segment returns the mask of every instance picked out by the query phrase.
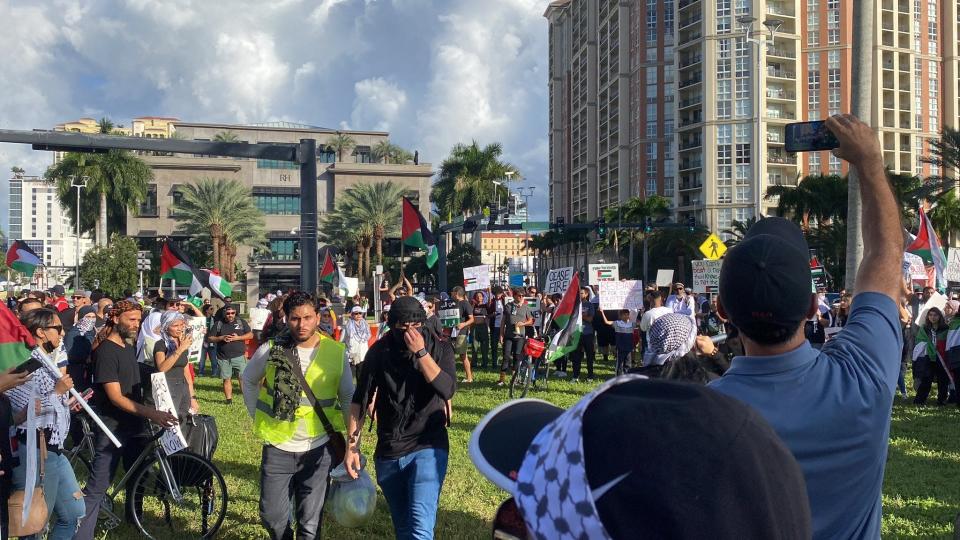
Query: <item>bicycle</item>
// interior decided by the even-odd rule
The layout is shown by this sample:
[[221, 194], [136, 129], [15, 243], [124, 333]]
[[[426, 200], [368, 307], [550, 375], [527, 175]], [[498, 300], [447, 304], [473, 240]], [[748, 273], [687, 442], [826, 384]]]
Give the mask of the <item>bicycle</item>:
[[547, 389], [547, 384], [549, 376], [549, 363], [544, 356], [546, 345], [543, 340], [536, 338], [528, 338], [524, 346], [524, 353], [521, 360], [515, 368], [509, 386], [509, 395], [511, 399], [515, 397], [522, 398], [526, 396], [531, 386]]
[[[114, 512], [115, 500], [120, 491], [124, 492], [124, 513], [146, 538], [158, 540], [172, 538], [212, 538], [223, 524], [229, 499], [222, 474], [212, 462], [201, 456], [185, 450], [167, 456], [159, 440], [165, 430], [156, 430], [151, 426], [152, 436], [136, 460], [124, 473], [120, 480], [113, 482], [105, 494], [101, 506], [97, 524], [106, 532], [120, 526], [123, 519]], [[86, 422], [83, 440], [71, 450], [71, 462], [83, 463], [89, 472], [91, 462], [83, 454], [84, 448], [93, 449], [93, 434]]]

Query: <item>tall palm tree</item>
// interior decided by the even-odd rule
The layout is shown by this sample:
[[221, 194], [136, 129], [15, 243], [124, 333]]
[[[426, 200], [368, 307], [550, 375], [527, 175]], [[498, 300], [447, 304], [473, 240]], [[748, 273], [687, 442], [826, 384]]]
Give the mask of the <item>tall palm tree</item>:
[[745, 221], [733, 220], [729, 229], [722, 230], [721, 233], [729, 236], [729, 239], [724, 243], [728, 248], [733, 247], [743, 240], [747, 232], [757, 221], [757, 217], [750, 217]]
[[389, 160], [394, 151], [394, 145], [387, 139], [379, 141], [379, 142], [371, 148], [371, 157], [375, 162], [382, 163], [388, 163]]
[[357, 184], [349, 188], [342, 193], [338, 202], [341, 212], [350, 216], [352, 220], [366, 224], [372, 229], [371, 239], [376, 250], [377, 264], [383, 264], [383, 240], [389, 235], [398, 233], [402, 210], [401, 201], [406, 189], [399, 184], [391, 182], [379, 182], [371, 184]]
[[847, 182], [845, 178], [835, 175], [810, 175], [803, 178], [796, 187], [781, 185], [776, 185], [768, 187], [765, 198], [769, 199], [778, 198], [777, 212], [782, 215], [791, 215], [798, 221], [804, 230], [809, 230], [811, 219], [815, 219], [818, 224], [827, 224], [834, 219], [846, 217], [847, 207]]
[[931, 155], [921, 158], [922, 161], [938, 166], [943, 172], [942, 178], [951, 178], [955, 186], [956, 181], [956, 174], [960, 173], [960, 130], [944, 126], [939, 140], [930, 140], [930, 149]]
[[937, 199], [934, 207], [928, 212], [928, 216], [939, 236], [948, 245], [952, 245], [951, 241], [960, 230], [960, 200], [952, 189]]
[[[95, 231], [97, 245], [106, 245], [108, 237], [108, 215], [122, 223], [126, 210], [135, 211], [146, 197], [148, 184], [153, 178], [152, 169], [146, 163], [126, 150], [110, 150], [105, 153], [93, 154], [67, 152], [61, 161], [51, 166], [45, 173], [45, 179], [56, 185], [58, 198], [62, 207], [70, 209], [70, 219], [76, 221], [76, 195], [72, 186], [72, 178], [89, 177], [85, 189], [81, 190], [81, 206], [80, 226], [81, 232]], [[99, 213], [95, 210], [99, 202]]]
[[343, 154], [356, 147], [356, 140], [351, 136], [342, 132], [338, 132], [332, 139], [328, 140], [327, 144], [334, 149], [337, 154], [337, 160], [341, 162], [343, 161]]
[[97, 122], [99, 133], [104, 134], [109, 134], [113, 132], [115, 126], [113, 122], [107, 117], [103, 117]]
[[239, 136], [234, 132], [228, 130], [216, 133], [213, 138], [213, 141], [218, 142], [240, 142]]
[[254, 204], [250, 189], [237, 179], [200, 178], [195, 184], [189, 183], [182, 186], [182, 198], [174, 204], [177, 233], [200, 237], [211, 242], [213, 264], [228, 281], [235, 280], [235, 260], [238, 246], [262, 247], [266, 245], [264, 215]]
[[343, 211], [343, 203], [332, 211], [325, 214], [319, 228], [319, 237], [324, 243], [335, 247], [344, 254], [356, 254], [347, 258], [349, 263], [351, 258], [356, 264], [356, 275], [365, 276], [369, 268], [369, 251], [372, 244], [372, 226], [356, 219], [347, 212]]
[[479, 213], [483, 208], [493, 206], [499, 192], [501, 200], [506, 200], [508, 193], [507, 187], [494, 185], [493, 181], [503, 181], [507, 176], [507, 172], [513, 173], [514, 180], [520, 178], [516, 168], [500, 160], [503, 151], [502, 144], [492, 143], [481, 148], [475, 140], [470, 145], [458, 144], [452, 149], [450, 154], [442, 163], [431, 194], [431, 201], [436, 203], [441, 216]]

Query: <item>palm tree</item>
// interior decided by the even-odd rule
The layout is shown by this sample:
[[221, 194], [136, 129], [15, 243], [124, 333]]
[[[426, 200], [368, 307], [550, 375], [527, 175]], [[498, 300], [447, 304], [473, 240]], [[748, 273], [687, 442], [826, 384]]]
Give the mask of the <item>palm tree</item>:
[[847, 207], [847, 182], [845, 178], [835, 175], [811, 175], [803, 178], [796, 187], [781, 185], [769, 186], [766, 192], [766, 200], [778, 198], [777, 211], [780, 215], [792, 215], [800, 224], [804, 230], [809, 230], [811, 218], [816, 219], [818, 224], [827, 224], [834, 219], [846, 217]]
[[334, 149], [337, 154], [337, 160], [341, 162], [343, 161], [343, 154], [356, 147], [356, 142], [354, 138], [347, 134], [338, 132], [333, 138], [329, 140], [327, 144]]
[[229, 282], [235, 280], [235, 260], [238, 246], [264, 247], [266, 243], [264, 218], [262, 213], [254, 204], [250, 189], [238, 180], [202, 178], [195, 183], [182, 186], [182, 198], [174, 204], [177, 233], [209, 239], [212, 248], [213, 264]]
[[25, 173], [24, 169], [18, 166], [14, 166], [12, 167], [11, 168], [11, 172], [14, 176], [16, 178], [22, 178]]
[[379, 142], [371, 148], [371, 157], [375, 162], [382, 163], [387, 163], [393, 153], [394, 145], [392, 145], [388, 138]]
[[372, 233], [371, 238], [376, 250], [377, 264], [383, 264], [383, 241], [386, 236], [396, 234], [399, 228], [402, 208], [401, 201], [406, 189], [399, 184], [391, 182], [379, 182], [371, 184], [357, 184], [349, 188], [342, 193], [338, 202], [338, 208], [354, 222], [364, 223], [370, 227]]
[[[960, 170], [960, 130], [945, 126], [941, 132], [941, 138], [938, 140], [930, 140], [930, 150], [932, 155], [921, 158], [922, 161], [938, 166], [944, 173], [943, 178], [947, 178], [950, 173], [957, 174]], [[951, 176], [953, 185], [956, 183], [956, 178]]]
[[728, 248], [733, 247], [743, 240], [747, 232], [757, 221], [757, 217], [750, 217], [745, 221], [733, 220], [729, 229], [722, 230], [721, 233], [729, 236], [730, 238], [724, 243]]
[[498, 191], [504, 201], [508, 196], [508, 190], [503, 186], [497, 186], [492, 182], [504, 180], [509, 171], [516, 180], [520, 176], [515, 167], [499, 160], [504, 150], [499, 143], [491, 143], [482, 148], [474, 141], [469, 145], [457, 144], [441, 165], [431, 196], [431, 201], [436, 203], [441, 216], [479, 213], [483, 208], [492, 206], [496, 200]]
[[235, 132], [229, 131], [221, 131], [214, 135], [213, 141], [218, 142], [240, 142], [239, 136]]
[[[56, 185], [58, 198], [62, 207], [70, 209], [71, 221], [76, 219], [76, 197], [72, 183], [73, 178], [89, 177], [85, 189], [81, 190], [81, 220], [80, 227], [82, 232], [96, 231], [96, 245], [106, 245], [108, 237], [108, 212], [114, 220], [124, 220], [126, 210], [135, 211], [146, 197], [148, 184], [153, 178], [152, 168], [126, 150], [110, 150], [105, 153], [92, 154], [69, 152], [64, 155], [63, 159], [49, 168], [45, 174], [45, 179]], [[99, 202], [99, 213], [94, 209]]]
[[356, 263], [356, 275], [365, 276], [369, 268], [369, 251], [372, 244], [372, 228], [367, 224], [354, 219], [350, 214], [342, 211], [343, 204], [338, 204], [338, 208], [325, 214], [320, 225], [319, 238], [326, 244], [336, 247], [341, 253], [348, 254], [355, 253], [355, 257], [348, 257], [348, 264], [352, 258]]
[[960, 201], [957, 197], [955, 192], [951, 190], [946, 193], [937, 199], [934, 207], [928, 212], [928, 216], [934, 227], [941, 239], [948, 245], [952, 244], [951, 240], [955, 234], [960, 231]]
[[111, 134], [115, 126], [113, 122], [107, 117], [103, 117], [97, 122], [99, 133], [104, 134]]

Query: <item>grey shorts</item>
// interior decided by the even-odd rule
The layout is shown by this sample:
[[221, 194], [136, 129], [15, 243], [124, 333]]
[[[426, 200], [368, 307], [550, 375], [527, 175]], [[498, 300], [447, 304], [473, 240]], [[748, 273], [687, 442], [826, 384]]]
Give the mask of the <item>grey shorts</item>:
[[241, 356], [240, 357], [228, 358], [218, 358], [219, 371], [221, 379], [226, 380], [230, 379], [234, 377], [239, 377], [245, 367], [246, 361], [245, 357]]

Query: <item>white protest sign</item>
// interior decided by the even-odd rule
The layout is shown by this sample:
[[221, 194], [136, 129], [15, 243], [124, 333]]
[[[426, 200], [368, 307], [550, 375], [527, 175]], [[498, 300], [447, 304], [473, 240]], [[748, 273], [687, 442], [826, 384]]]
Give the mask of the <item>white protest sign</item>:
[[255, 330], [262, 331], [270, 314], [269, 310], [265, 308], [260, 308], [254, 307], [249, 309], [249, 322], [251, 329]]
[[[152, 391], [155, 405], [157, 410], [169, 412], [175, 416], [177, 415], [164, 373], [160, 372], [151, 375]], [[179, 425], [165, 429], [159, 440], [164, 451], [167, 455], [171, 455], [188, 447]]]
[[205, 317], [188, 317], [187, 324], [187, 328], [192, 339], [190, 347], [188, 350], [188, 360], [193, 363], [199, 362], [202, 352], [205, 337], [207, 330]]
[[479, 265], [481, 266], [467, 267], [463, 269], [464, 278], [463, 283], [465, 291], [483, 290], [490, 287], [490, 283], [489, 266], [485, 265]]
[[945, 279], [949, 281], [960, 282], [960, 248], [949, 248], [948, 259], [947, 265], [944, 274]]
[[624, 309], [637, 310], [643, 308], [643, 299], [644, 293], [642, 281], [638, 280], [628, 280], [624, 281], [608, 281], [600, 282], [599, 287], [600, 310], [615, 310]]
[[934, 292], [930, 299], [922, 305], [916, 318], [915, 323], [918, 326], [923, 326], [926, 319], [927, 313], [931, 308], [935, 307], [939, 309], [942, 314], [949, 298], [937, 292]]
[[921, 280], [926, 281], [928, 277], [922, 258], [912, 253], [904, 253], [903, 272], [909, 275], [911, 280]]
[[588, 267], [588, 283], [592, 285], [598, 284], [602, 281], [615, 281], [619, 280], [619, 264], [590, 264]]
[[544, 287], [543, 292], [548, 295], [557, 293], [561, 294], [565, 293], [571, 282], [573, 275], [573, 268], [570, 267], [556, 269], [550, 270], [547, 276], [546, 283]]
[[719, 281], [720, 269], [722, 264], [722, 260], [691, 260], [693, 278], [692, 283], [692, 288], [695, 293], [716, 293], [719, 289]]
[[670, 269], [658, 269], [656, 280], [657, 287], [669, 287], [673, 282], [674, 270]]
[[524, 301], [531, 313], [534, 318], [534, 326], [538, 327], [542, 327], [542, 315], [540, 299], [536, 297], [524, 297]]

